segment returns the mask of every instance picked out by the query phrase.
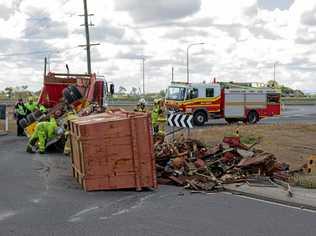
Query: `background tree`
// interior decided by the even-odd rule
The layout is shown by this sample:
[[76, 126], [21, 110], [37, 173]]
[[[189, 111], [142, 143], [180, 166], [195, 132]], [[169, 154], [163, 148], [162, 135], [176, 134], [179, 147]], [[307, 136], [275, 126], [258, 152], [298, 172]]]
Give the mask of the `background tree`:
[[267, 83], [267, 87], [274, 88], [279, 88], [279, 86], [278, 82], [273, 80], [269, 80]]
[[159, 96], [164, 98], [166, 95], [166, 91], [165, 90], [161, 90], [159, 93]]
[[128, 91], [127, 90], [125, 87], [121, 86], [119, 86], [119, 94], [122, 94]]
[[26, 91], [28, 87], [27, 85], [23, 85], [21, 86], [22, 90]]
[[137, 91], [138, 91], [136, 87], [132, 87], [130, 94], [130, 95], [135, 96], [137, 95]]
[[11, 87], [7, 87], [6, 89], [5, 87], [5, 92], [8, 98], [8, 99], [12, 99], [13, 92], [13, 88]]

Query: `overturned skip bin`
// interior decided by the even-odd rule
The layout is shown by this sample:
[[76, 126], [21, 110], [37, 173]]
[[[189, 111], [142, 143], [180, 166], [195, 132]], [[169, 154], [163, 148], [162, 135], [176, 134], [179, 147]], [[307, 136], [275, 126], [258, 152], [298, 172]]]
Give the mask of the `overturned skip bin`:
[[144, 188], [157, 188], [155, 162], [153, 152], [151, 122], [149, 114], [143, 113], [136, 113], [117, 111], [118, 112], [105, 113], [78, 118], [79, 119], [70, 122], [71, 152], [73, 175], [81, 185], [85, 191], [135, 188], [140, 191]]

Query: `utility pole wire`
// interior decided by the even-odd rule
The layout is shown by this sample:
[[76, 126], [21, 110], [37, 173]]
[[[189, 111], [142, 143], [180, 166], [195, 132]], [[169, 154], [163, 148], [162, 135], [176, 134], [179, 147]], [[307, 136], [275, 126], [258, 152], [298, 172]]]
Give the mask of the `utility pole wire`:
[[65, 48], [67, 49], [51, 50], [34, 51], [28, 52], [17, 52], [5, 54], [0, 54], [0, 57], [7, 57], [16, 56], [27, 55], [40, 54], [44, 54], [48, 53], [53, 54], [58, 54], [62, 53], [66, 51], [72, 50], [81, 47], [79, 46], [75, 46], [77, 47]]
[[60, 51], [46, 50], [42, 50], [44, 51], [38, 51], [26, 52], [16, 53], [4, 54], [0, 54], [0, 57], [6, 57], [15, 56], [28, 55], [37, 54], [52, 53], [60, 53]]

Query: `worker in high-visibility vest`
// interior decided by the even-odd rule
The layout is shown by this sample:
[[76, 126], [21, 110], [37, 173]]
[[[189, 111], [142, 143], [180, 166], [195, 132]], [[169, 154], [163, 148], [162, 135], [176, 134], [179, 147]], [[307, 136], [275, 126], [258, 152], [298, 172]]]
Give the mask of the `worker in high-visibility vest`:
[[45, 153], [46, 145], [47, 141], [51, 140], [57, 136], [59, 136], [63, 134], [63, 129], [58, 127], [57, 124], [56, 120], [53, 118], [51, 118], [50, 121], [46, 121], [40, 122], [37, 124], [34, 132], [32, 136], [30, 137], [29, 142], [27, 146], [27, 152], [33, 153], [34, 151], [33, 147], [38, 147], [39, 153]]
[[26, 108], [22, 98], [19, 98], [15, 106], [15, 113], [14, 113], [17, 123], [17, 136], [25, 136], [24, 131], [24, 130], [20, 125], [20, 120], [22, 120], [26, 115]]
[[162, 99], [155, 99], [153, 109], [151, 114], [153, 130], [154, 130], [154, 134], [163, 133], [164, 133], [164, 127], [166, 120], [163, 109], [164, 106], [163, 101]]
[[158, 120], [159, 129], [159, 133], [160, 135], [164, 135], [165, 133], [165, 124], [167, 119], [166, 118], [164, 107], [164, 103], [163, 99], [159, 99], [158, 102], [160, 111], [159, 109], [159, 113]]
[[138, 102], [138, 103], [135, 109], [133, 110], [136, 112], [146, 112], [146, 102], [144, 98], [141, 98]]
[[33, 112], [38, 109], [38, 105], [37, 102], [34, 101], [33, 97], [29, 97], [28, 100], [28, 101], [25, 105], [25, 106], [27, 110], [27, 114], [29, 114]]
[[42, 104], [39, 104], [38, 106], [39, 110], [43, 113], [46, 113], [47, 112], [47, 108]]
[[154, 135], [155, 134], [159, 132], [159, 126], [158, 121], [160, 109], [158, 104], [154, 102], [154, 104], [151, 114], [151, 118]]
[[65, 142], [64, 149], [64, 153], [65, 155], [69, 155], [71, 152], [70, 134], [69, 120], [70, 121], [72, 121], [78, 118], [78, 117], [74, 112], [70, 112], [68, 113], [67, 113], [64, 119], [65, 119], [65, 131], [64, 136], [66, 141]]

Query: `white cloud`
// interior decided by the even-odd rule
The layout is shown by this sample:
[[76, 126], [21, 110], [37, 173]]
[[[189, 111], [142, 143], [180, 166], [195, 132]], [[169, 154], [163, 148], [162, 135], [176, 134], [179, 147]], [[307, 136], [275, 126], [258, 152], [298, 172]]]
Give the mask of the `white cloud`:
[[[316, 2], [308, 0], [297, 0], [292, 4], [292, 0], [272, 0], [263, 4], [261, 0], [220, 0], [109, 0], [105, 1], [88, 0], [88, 11], [95, 14], [90, 20], [96, 25], [90, 29], [91, 42], [101, 44], [92, 49], [92, 66], [94, 71], [104, 74], [119, 87], [121, 85], [127, 88], [142, 86], [141, 63], [137, 58], [146, 56], [146, 83], [147, 91], [158, 91], [169, 84], [171, 73], [171, 67], [175, 66], [175, 79], [184, 81], [186, 77], [186, 50], [189, 43], [196, 42], [206, 42], [204, 46], [195, 46], [190, 49], [190, 68], [192, 81], [207, 81], [214, 76], [223, 81], [255, 81], [264, 82], [273, 78], [273, 63], [277, 61], [277, 78], [280, 82], [298, 89], [312, 89], [316, 91], [316, 85], [314, 76], [316, 59]], [[48, 8], [45, 0], [18, 0], [10, 1], [0, 0], [0, 65], [2, 69], [0, 73], [0, 90], [6, 86], [15, 86], [24, 83], [33, 89], [40, 89], [42, 78], [43, 57], [49, 55], [51, 63], [51, 70], [65, 71], [65, 63], [69, 65], [72, 72], [86, 72], [85, 51], [77, 46], [85, 43], [83, 23], [83, 17], [77, 16], [83, 12], [82, 2], [75, 0], [62, 0], [50, 1]]]
[[137, 22], [143, 23], [158, 22], [168, 21], [176, 19], [185, 18], [183, 17], [189, 16], [199, 11], [201, 4], [201, 0], [148, 0], [145, 1], [141, 0], [115, 0], [116, 10], [123, 11], [127, 11], [133, 19]]

